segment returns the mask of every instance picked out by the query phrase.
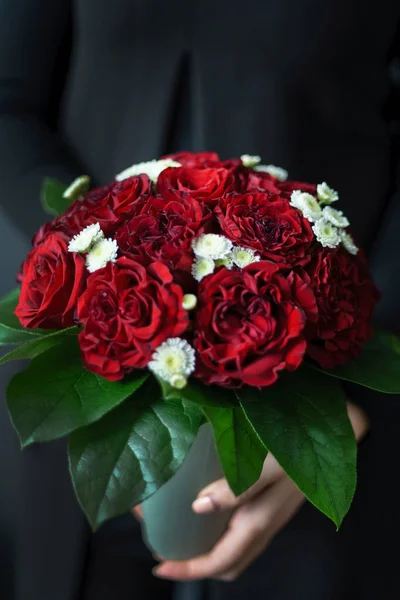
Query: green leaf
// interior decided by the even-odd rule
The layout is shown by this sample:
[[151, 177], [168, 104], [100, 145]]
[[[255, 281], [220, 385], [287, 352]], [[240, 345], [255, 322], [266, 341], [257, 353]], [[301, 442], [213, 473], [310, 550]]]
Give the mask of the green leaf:
[[148, 399], [146, 404], [136, 402], [136, 396], [128, 400], [94, 424], [76, 431], [70, 436], [69, 449], [70, 470], [76, 494], [93, 528], [98, 527], [104, 520], [126, 513], [134, 506], [146, 499], [161, 487], [178, 469], [186, 456], [204, 418], [201, 410], [192, 403], [184, 401], [163, 402], [160, 390], [153, 377], [149, 379], [137, 395]]
[[319, 372], [303, 366], [298, 371], [282, 376], [276, 384], [261, 391], [248, 387], [236, 390], [248, 417], [261, 439], [288, 475], [311, 502], [339, 527], [351, 504], [356, 484], [356, 444], [353, 432], [347, 413], [344, 394], [339, 383]]
[[71, 327], [61, 330], [52, 332], [42, 336], [36, 336], [32, 339], [14, 349], [0, 358], [0, 366], [10, 361], [16, 360], [31, 359], [39, 355], [53, 347], [63, 342], [67, 336], [76, 336], [79, 331], [79, 327]]
[[44, 211], [53, 216], [58, 216], [64, 212], [74, 201], [70, 198], [64, 198], [63, 196], [64, 192], [68, 189], [67, 185], [54, 178], [45, 178], [41, 191], [41, 201]]
[[235, 495], [241, 495], [259, 479], [268, 450], [262, 442], [246, 415], [242, 407], [238, 406], [233, 408], [204, 406], [203, 410], [213, 428], [216, 444], [226, 479]]
[[384, 393], [393, 394], [400, 394], [400, 339], [396, 336], [388, 332], [376, 328], [373, 337], [365, 346], [359, 357], [344, 365], [328, 370], [319, 369], [327, 375], [352, 382]]
[[24, 329], [15, 315], [14, 311], [17, 305], [20, 291], [17, 287], [0, 300], [0, 345], [9, 345], [22, 343], [39, 337], [45, 334], [49, 334], [50, 330], [32, 329]]
[[182, 399], [183, 398], [201, 406], [229, 407], [238, 406], [239, 402], [234, 392], [231, 390], [213, 385], [208, 386], [194, 379], [190, 379], [188, 384], [181, 390], [174, 388], [163, 380], [159, 379], [159, 383], [163, 393], [164, 400]]
[[8, 386], [7, 395], [8, 406], [12, 421], [20, 437], [22, 445], [25, 446], [35, 441], [41, 442], [59, 438], [100, 418], [137, 390], [148, 376], [142, 371], [138, 371], [122, 381], [112, 382], [86, 370], [82, 364], [77, 340], [72, 337], [64, 340], [62, 344], [42, 354], [31, 361], [27, 369], [15, 375]]

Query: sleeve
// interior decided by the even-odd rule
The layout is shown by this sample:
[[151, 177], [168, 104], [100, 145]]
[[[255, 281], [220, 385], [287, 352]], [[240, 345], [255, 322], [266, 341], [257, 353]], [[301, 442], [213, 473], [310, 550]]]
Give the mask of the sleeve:
[[65, 80], [66, 72], [59, 71], [66, 48], [71, 18], [71, 0], [42, 0], [38, 2], [31, 0], [0, 0], [0, 200], [4, 211], [25, 234], [31, 235], [45, 219], [39, 203], [40, 189], [44, 176], [52, 176], [68, 182], [80, 173], [79, 167], [55, 131], [54, 120], [54, 102], [60, 82]]

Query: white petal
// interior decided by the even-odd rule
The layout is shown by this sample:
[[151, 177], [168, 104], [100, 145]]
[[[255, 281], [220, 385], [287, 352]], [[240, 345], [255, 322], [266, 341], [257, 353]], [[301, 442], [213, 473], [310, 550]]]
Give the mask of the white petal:
[[199, 257], [193, 263], [191, 271], [194, 278], [199, 282], [206, 276], [213, 273], [215, 267], [215, 263], [212, 259]]
[[141, 174], [146, 174], [155, 184], [161, 172], [167, 168], [175, 167], [180, 167], [182, 164], [170, 159], [162, 159], [160, 160], [155, 160], [139, 163], [131, 166], [120, 173], [114, 178], [118, 181], [121, 181], [131, 177], [140, 175]]
[[339, 198], [338, 192], [332, 188], [328, 186], [327, 182], [323, 182], [317, 185], [317, 196], [320, 202], [324, 204], [330, 204], [337, 201]]
[[215, 234], [203, 234], [196, 238], [192, 242], [192, 249], [197, 257], [208, 258], [215, 260], [226, 258], [230, 253], [232, 246], [232, 242], [224, 236]]
[[78, 234], [73, 237], [69, 243], [68, 248], [70, 252], [84, 253], [89, 251], [97, 242], [104, 238], [104, 234], [100, 228], [100, 223], [94, 223], [96, 224], [89, 225]]
[[332, 248], [336, 247], [340, 243], [340, 239], [338, 229], [333, 225], [329, 222], [322, 218], [314, 224], [312, 228], [315, 234], [317, 239], [321, 244], [322, 246]]
[[342, 230], [339, 231], [339, 234], [341, 242], [344, 247], [350, 254], [355, 255], [357, 254], [359, 249], [358, 248], [355, 244], [353, 239], [352, 236], [342, 229]]
[[322, 215], [322, 210], [320, 206], [315, 197], [308, 193], [302, 192], [299, 190], [294, 190], [291, 196], [290, 204], [294, 207], [301, 211], [304, 217], [311, 222], [314, 222], [320, 219]]
[[248, 168], [254, 167], [260, 163], [261, 161], [261, 157], [257, 155], [254, 155], [244, 154], [240, 157], [242, 162], [242, 164], [246, 167], [250, 167]]
[[260, 172], [266, 172], [277, 180], [282, 182], [288, 180], [288, 171], [280, 167], [270, 164], [272, 165], [258, 165], [254, 167], [254, 170]]
[[335, 226], [339, 228], [344, 228], [348, 227], [350, 223], [349, 223], [348, 219], [344, 216], [343, 212], [335, 209], [330, 206], [325, 206], [322, 212], [322, 217], [333, 224]]
[[111, 239], [103, 239], [96, 243], [87, 255], [86, 260], [86, 265], [89, 271], [92, 273], [106, 266], [108, 262], [115, 262], [117, 258], [118, 246], [116, 241]]
[[90, 177], [87, 175], [82, 175], [74, 180], [64, 192], [62, 196], [67, 199], [77, 199], [79, 198], [88, 191], [90, 184]]
[[231, 253], [232, 260], [234, 264], [240, 268], [243, 268], [252, 263], [260, 260], [260, 256], [256, 255], [254, 250], [237, 246], [239, 247], [234, 247]]
[[148, 368], [161, 378], [176, 387], [184, 387], [186, 378], [195, 370], [195, 351], [186, 340], [179, 338], [170, 338], [158, 347], [152, 356], [152, 360], [148, 363]]

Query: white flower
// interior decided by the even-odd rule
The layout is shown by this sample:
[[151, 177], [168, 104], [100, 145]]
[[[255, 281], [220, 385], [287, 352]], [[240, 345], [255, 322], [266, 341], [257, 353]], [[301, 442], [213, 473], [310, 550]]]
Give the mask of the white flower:
[[131, 177], [140, 175], [141, 174], [146, 174], [155, 184], [161, 172], [167, 168], [174, 167], [180, 167], [182, 164], [171, 159], [167, 158], [168, 159], [154, 160], [133, 165], [120, 173], [114, 178], [118, 181], [121, 181]]
[[86, 227], [78, 234], [73, 237], [69, 243], [68, 248], [70, 252], [84, 253], [89, 251], [93, 245], [105, 237], [100, 227], [100, 223], [96, 223]]
[[182, 388], [186, 384], [187, 378], [195, 369], [195, 351], [186, 340], [179, 338], [170, 338], [158, 347], [152, 356], [152, 360], [148, 363], [148, 368], [163, 380], [168, 382], [175, 387]]
[[334, 225], [339, 228], [343, 228], [348, 227], [350, 223], [349, 223], [348, 219], [344, 216], [343, 212], [335, 209], [329, 206], [325, 206], [322, 212], [322, 217], [326, 220], [330, 222]]
[[328, 221], [322, 218], [314, 224], [312, 228], [315, 234], [317, 239], [321, 244], [322, 246], [327, 247], [334, 248], [340, 243], [340, 239], [339, 234], [337, 228]]
[[215, 264], [213, 260], [208, 258], [202, 258], [200, 257], [194, 261], [191, 271], [194, 278], [199, 282], [206, 276], [214, 272]]
[[233, 261], [230, 254], [226, 258], [220, 259], [215, 260], [215, 266], [218, 267], [223, 266], [228, 269], [230, 270], [231, 269], [233, 265]]
[[317, 195], [320, 202], [324, 204], [330, 204], [338, 200], [339, 198], [338, 192], [327, 185], [326, 181], [317, 185]]
[[67, 199], [76, 199], [80, 197], [88, 191], [90, 183], [90, 177], [87, 175], [82, 175], [74, 180], [70, 185], [64, 192], [62, 196]]
[[182, 306], [185, 310], [189, 311], [194, 309], [196, 307], [197, 303], [197, 297], [193, 294], [185, 294], [183, 297]]
[[242, 247], [234, 247], [231, 253], [232, 260], [235, 265], [241, 268], [243, 268], [252, 263], [260, 260], [260, 256], [256, 255], [254, 250]]
[[277, 180], [282, 182], [287, 180], [288, 176], [288, 171], [280, 167], [271, 164], [269, 165], [258, 165], [254, 167], [254, 170], [260, 172], [266, 172]]
[[317, 221], [321, 218], [322, 214], [322, 210], [315, 197], [308, 193], [301, 192], [300, 190], [294, 190], [291, 196], [290, 204], [302, 212], [304, 217], [311, 222]]
[[117, 257], [118, 247], [116, 240], [106, 238], [101, 240], [96, 243], [87, 255], [86, 260], [86, 265], [89, 271], [92, 273], [106, 266], [108, 262], [115, 262]]
[[192, 249], [197, 257], [207, 258], [215, 260], [227, 258], [232, 248], [232, 242], [224, 236], [216, 234], [203, 234], [196, 238], [192, 242]]
[[355, 244], [353, 239], [352, 236], [342, 229], [342, 230], [339, 231], [340, 240], [345, 249], [351, 254], [355, 256], [358, 252], [358, 248]]
[[261, 162], [261, 157], [257, 155], [254, 155], [244, 154], [240, 157], [242, 162], [245, 167], [253, 167], [257, 165]]

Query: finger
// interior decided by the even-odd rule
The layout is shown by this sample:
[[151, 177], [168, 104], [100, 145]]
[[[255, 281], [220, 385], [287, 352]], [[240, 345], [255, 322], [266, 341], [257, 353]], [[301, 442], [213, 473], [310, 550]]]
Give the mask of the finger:
[[210, 553], [195, 558], [187, 561], [166, 561], [153, 570], [153, 574], [161, 578], [183, 581], [190, 581], [208, 578], [215, 578], [222, 574], [231, 570], [241, 557], [250, 551], [253, 541], [247, 529], [239, 525], [234, 528], [230, 528], [213, 549]]
[[243, 494], [237, 497], [233, 493], [225, 479], [221, 479], [212, 483], [201, 491], [192, 506], [195, 513], [204, 514], [217, 511], [230, 510], [237, 508], [253, 498], [279, 478], [283, 477], [284, 473], [281, 467], [273, 456], [270, 453], [265, 460], [262, 472], [258, 481]]
[[142, 510], [141, 505], [138, 505], [131, 510], [131, 511], [133, 515], [136, 519], [140, 521], [143, 520], [143, 514]]

